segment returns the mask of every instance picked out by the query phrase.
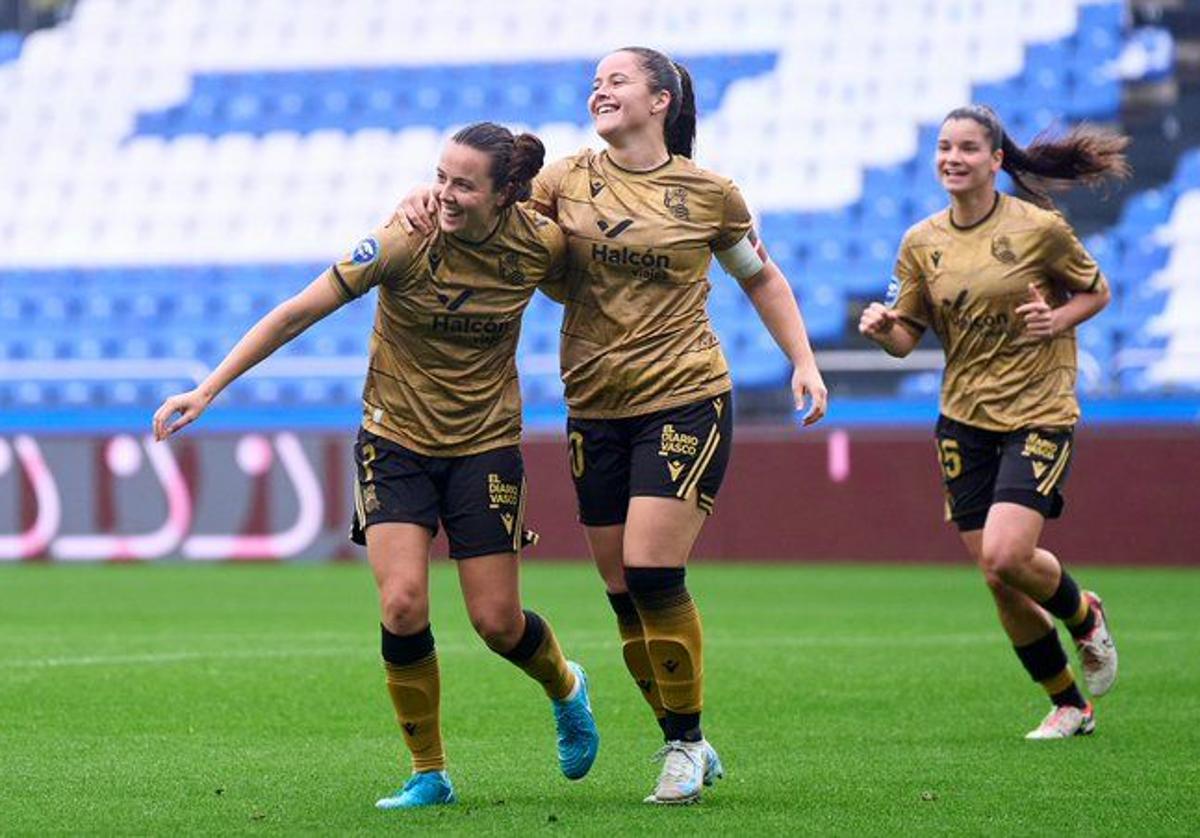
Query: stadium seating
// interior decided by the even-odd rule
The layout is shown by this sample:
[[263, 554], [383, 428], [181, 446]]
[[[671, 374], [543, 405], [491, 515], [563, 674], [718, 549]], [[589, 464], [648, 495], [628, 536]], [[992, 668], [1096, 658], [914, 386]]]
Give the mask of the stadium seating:
[[[216, 363], [243, 330], [388, 216], [396, 196], [425, 180], [446, 132], [471, 119], [491, 118], [536, 129], [553, 157], [595, 144], [583, 104], [598, 44], [652, 41], [678, 54], [694, 70], [701, 115], [698, 161], [735, 178], [757, 210], [767, 247], [793, 283], [815, 342], [828, 347], [843, 343], [857, 304], [882, 293], [902, 230], [945, 202], [929, 165], [939, 117], [967, 100], [991, 103], [1020, 138], [1060, 120], [1115, 118], [1121, 89], [1109, 66], [1121, 54], [1121, 3], [1107, 0], [816, 0], [653, 5], [623, 0], [585, 11], [542, 0], [511, 9], [495, 3], [423, 4], [398, 15], [385, 0], [336, 3], [307, 0], [178, 2], [170, 15], [155, 14], [152, 0], [83, 0], [69, 22], [0, 49], [0, 86], [15, 93], [0, 100], [0, 154], [20, 164], [0, 169], [0, 189], [14, 198], [0, 206], [0, 405], [149, 403]], [[1191, 155], [1170, 187], [1130, 199], [1118, 227], [1089, 241], [1118, 290], [1116, 311], [1081, 330], [1082, 380], [1096, 392], [1197, 384], [1196, 346], [1185, 336], [1196, 291], [1178, 264], [1200, 244], [1192, 207], [1200, 191], [1200, 157]], [[372, 308], [362, 300], [304, 337], [230, 393], [231, 402], [264, 405], [356, 401]], [[786, 381], [787, 367], [735, 284], [715, 266], [710, 310], [741, 386], [778, 386]], [[556, 358], [558, 308], [539, 297], [527, 314], [519, 359], [528, 404], [561, 405]], [[330, 361], [328, 374], [311, 375], [312, 362]], [[125, 366], [94, 376], [96, 361]], [[864, 39], [863, 17], [877, 21]]]

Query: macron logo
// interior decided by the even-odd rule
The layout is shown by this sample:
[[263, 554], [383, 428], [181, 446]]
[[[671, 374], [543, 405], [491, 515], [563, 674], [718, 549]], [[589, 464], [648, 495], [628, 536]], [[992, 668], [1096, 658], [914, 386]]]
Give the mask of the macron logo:
[[604, 233], [606, 238], [613, 239], [617, 237], [633, 224], [633, 219], [626, 218], [611, 227], [605, 220], [597, 220], [597, 227]]

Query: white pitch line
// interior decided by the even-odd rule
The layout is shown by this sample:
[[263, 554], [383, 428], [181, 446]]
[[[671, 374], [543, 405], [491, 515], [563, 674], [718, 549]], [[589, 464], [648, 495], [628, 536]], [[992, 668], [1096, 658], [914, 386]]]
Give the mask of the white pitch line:
[[[138, 665], [155, 666], [201, 660], [222, 660], [291, 659], [322, 657], [364, 658], [375, 651], [356, 644], [351, 647], [324, 647], [277, 649], [218, 650], [197, 650], [173, 652], [0, 660], [0, 669], [46, 669], [72, 667]], [[766, 647], [771, 648], [857, 648], [866, 647], [898, 649], [1004, 643], [1003, 634], [998, 629], [994, 632], [918, 635], [908, 637], [864, 635], [764, 637], [760, 636], [708, 634], [705, 641], [720, 648]], [[1166, 631], [1123, 632], [1120, 638], [1137, 643], [1197, 642], [1200, 634], [1192, 632]], [[611, 637], [595, 633], [563, 634], [563, 645], [569, 649], [616, 649], [618, 644], [615, 631]], [[481, 640], [478, 644], [437, 643], [438, 652], [461, 654], [485, 650]]]

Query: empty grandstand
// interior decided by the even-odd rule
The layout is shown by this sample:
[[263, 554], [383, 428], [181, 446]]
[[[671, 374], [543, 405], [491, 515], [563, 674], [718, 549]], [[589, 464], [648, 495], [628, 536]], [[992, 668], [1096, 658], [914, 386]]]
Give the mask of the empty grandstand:
[[[555, 2], [424, 4], [396, 15], [390, 2], [254, 2], [81, 0], [0, 41], [0, 188], [8, 199], [0, 205], [0, 403], [8, 430], [52, 425], [137, 428], [162, 396], [202, 377], [250, 324], [382, 221], [405, 189], [428, 179], [433, 150], [454, 126], [485, 117], [525, 126], [545, 138], [551, 157], [596, 144], [584, 106], [594, 59], [607, 47], [646, 38], [689, 63], [699, 84], [699, 160], [735, 177], [757, 212], [765, 242], [792, 282], [834, 386], [835, 421], [874, 421], [878, 396], [906, 395], [914, 416], [928, 417], [939, 363], [936, 351], [900, 372], [862, 348], [852, 327], [861, 305], [883, 292], [903, 229], [944, 202], [928, 163], [938, 120], [949, 108], [969, 100], [991, 103], [1020, 140], [1081, 119], [1119, 123], [1135, 86], [1168, 82], [1188, 94], [1172, 73], [1170, 23], [1191, 20], [1185, 11], [1143, 27], [1120, 0], [814, 0], [651, 5], [625, 0], [579, 11]], [[1189, 416], [1200, 377], [1196, 321], [1200, 150], [1178, 149], [1169, 180], [1136, 184], [1109, 199], [1115, 225], [1077, 221], [1114, 284], [1117, 305], [1080, 331], [1082, 387], [1105, 402], [1092, 416], [1136, 416], [1140, 409]], [[341, 427], [355, 416], [372, 310], [367, 301], [349, 308], [230, 389], [224, 422], [252, 425], [287, 405], [290, 423]], [[730, 358], [745, 411], [770, 414], [786, 404], [786, 366], [739, 290], [715, 265], [710, 312]], [[540, 298], [526, 316], [520, 361], [530, 421], [556, 422], [562, 413], [556, 354], [559, 309]]]

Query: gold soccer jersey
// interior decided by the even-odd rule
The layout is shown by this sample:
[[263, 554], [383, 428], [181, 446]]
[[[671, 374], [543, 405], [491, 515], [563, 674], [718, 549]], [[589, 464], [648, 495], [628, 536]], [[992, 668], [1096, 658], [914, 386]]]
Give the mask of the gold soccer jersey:
[[633, 416], [694, 402], [731, 389], [727, 364], [707, 315], [708, 269], [713, 252], [730, 248], [751, 232], [751, 215], [735, 185], [678, 155], [651, 172], [622, 171], [605, 154], [587, 150], [549, 165], [534, 181], [533, 204], [555, 218], [567, 235], [570, 258], [565, 284], [566, 310], [562, 331], [561, 366], [569, 411], [573, 417], [601, 419]]
[[932, 326], [947, 356], [941, 394], [941, 412], [950, 418], [981, 429], [1005, 432], [1027, 427], [1071, 427], [1079, 418], [1076, 394], [1076, 343], [1073, 329], [1045, 341], [1032, 341], [1024, 335], [1024, 319], [1014, 310], [1031, 299], [1029, 285], [1034, 284], [1052, 307], [1063, 304], [1071, 293], [1096, 291], [1105, 281], [1099, 269], [1060, 214], [1001, 193], [990, 215], [968, 229], [955, 226], [947, 209], [911, 227], [902, 242], [895, 270], [900, 290], [894, 308], [905, 324], [918, 333]]
[[357, 298], [378, 284], [379, 297], [370, 345], [370, 362], [364, 388], [364, 428], [421, 454], [440, 457], [465, 456], [520, 442], [521, 404], [515, 357], [522, 313], [538, 285], [560, 283], [566, 256], [564, 235], [554, 223], [523, 206], [503, 210], [497, 229], [483, 242], [473, 244], [438, 230], [430, 236], [405, 233], [398, 222], [387, 225], [359, 243], [354, 252], [325, 272], [328, 279], [345, 300]]

